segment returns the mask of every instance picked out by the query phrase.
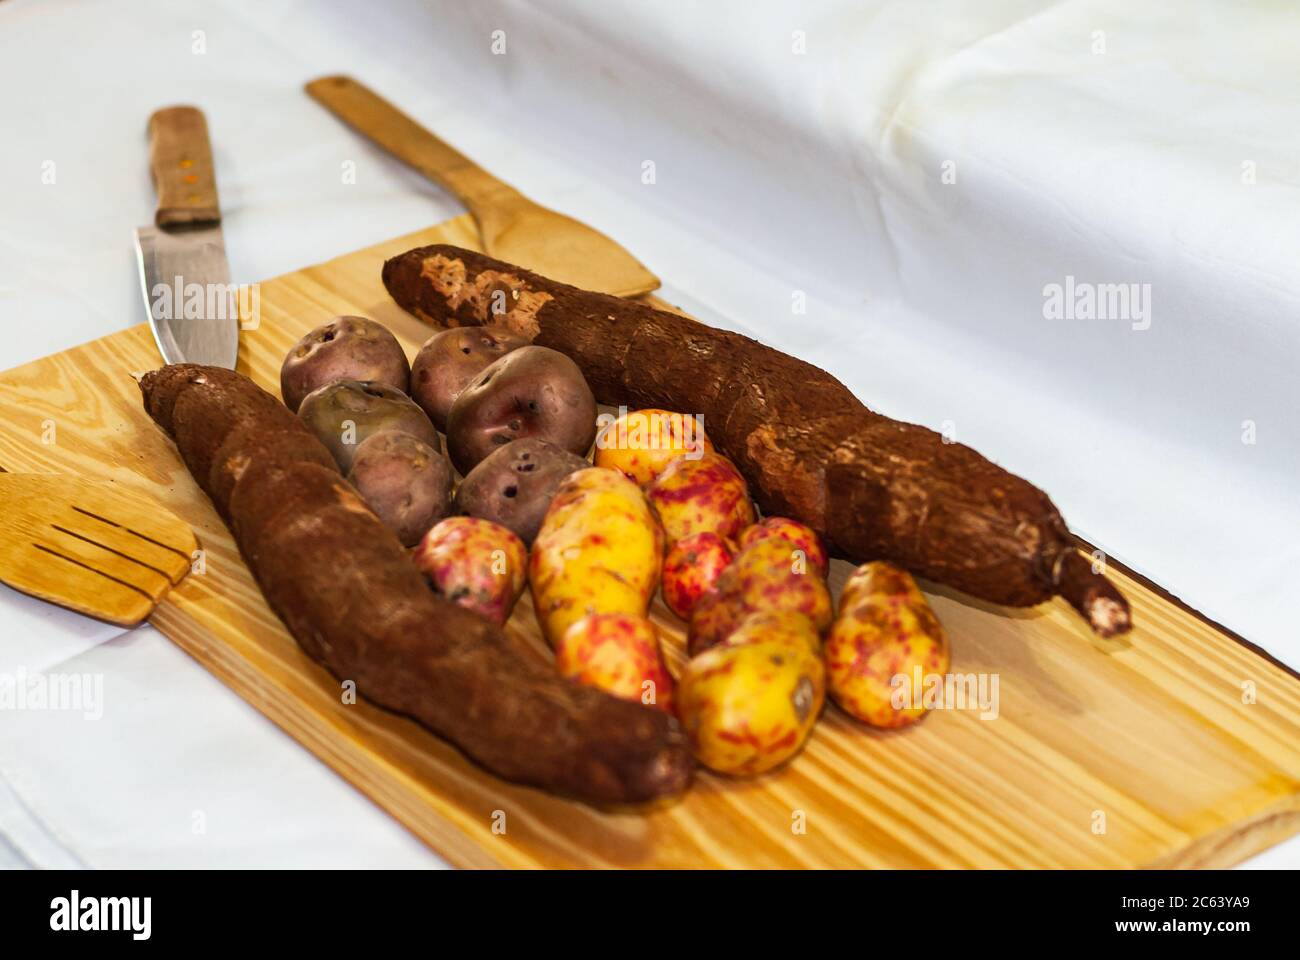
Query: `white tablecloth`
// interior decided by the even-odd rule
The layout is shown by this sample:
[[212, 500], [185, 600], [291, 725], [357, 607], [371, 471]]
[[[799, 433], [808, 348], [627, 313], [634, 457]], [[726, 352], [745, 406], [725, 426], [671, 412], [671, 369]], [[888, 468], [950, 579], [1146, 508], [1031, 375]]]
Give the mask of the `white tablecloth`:
[[[138, 323], [142, 316], [129, 231], [152, 215], [143, 123], [158, 105], [193, 101], [209, 115], [233, 278], [260, 280], [460, 213], [453, 200], [362, 142], [300, 92], [304, 81], [327, 72], [352, 72], [531, 196], [613, 233], [666, 280], [665, 295], [717, 324], [745, 331], [833, 370], [876, 409], [947, 430], [1050, 491], [1078, 532], [1288, 662], [1300, 663], [1295, 577], [1300, 403], [1288, 366], [1297, 351], [1300, 107], [1296, 100], [1300, 15], [1279, 4], [845, 0], [799, 3], [268, 2], [11, 2], [0, 4], [0, 173], [7, 188], [0, 210], [0, 368]], [[0, 865], [437, 864], [439, 859], [153, 631], [118, 632], [6, 592], [0, 598], [0, 671], [45, 668], [104, 675], [104, 719], [46, 712], [7, 713], [0, 743]], [[1106, 294], [1106, 285], [1138, 284], [1130, 309], [1099, 318], [1048, 308], [1052, 284]], [[1255, 863], [1300, 865], [1294, 841]]]

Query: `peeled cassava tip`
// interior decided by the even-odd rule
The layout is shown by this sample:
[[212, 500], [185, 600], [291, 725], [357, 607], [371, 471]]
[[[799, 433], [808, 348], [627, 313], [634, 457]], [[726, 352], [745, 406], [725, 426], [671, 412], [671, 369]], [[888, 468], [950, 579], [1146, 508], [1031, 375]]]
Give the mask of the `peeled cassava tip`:
[[1089, 624], [1099, 636], [1110, 637], [1126, 633], [1132, 628], [1131, 613], [1128, 602], [1118, 590], [1099, 570], [1095, 570], [1093, 563], [1075, 550], [1071, 549], [1062, 554], [1055, 573], [1056, 590]]

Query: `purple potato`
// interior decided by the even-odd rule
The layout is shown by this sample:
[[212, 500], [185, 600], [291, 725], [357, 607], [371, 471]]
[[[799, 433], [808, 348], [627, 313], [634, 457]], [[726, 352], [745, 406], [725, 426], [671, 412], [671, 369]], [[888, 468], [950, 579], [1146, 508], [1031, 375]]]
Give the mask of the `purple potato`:
[[379, 323], [360, 316], [341, 316], [314, 329], [297, 342], [285, 358], [281, 371], [281, 392], [285, 404], [295, 413], [308, 394], [329, 383], [340, 380], [355, 380], [381, 383], [403, 392], [408, 389], [410, 368], [403, 348], [390, 331]]
[[471, 516], [492, 521], [510, 529], [530, 546], [538, 531], [546, 511], [560, 484], [570, 473], [591, 466], [585, 458], [533, 436], [511, 442], [488, 455], [463, 480], [456, 493], [456, 510]]
[[347, 478], [384, 523], [394, 531], [404, 546], [414, 546], [433, 525], [450, 513], [452, 501], [453, 472], [449, 460], [440, 452], [423, 441], [404, 433], [386, 431], [371, 435], [358, 446]]
[[496, 449], [519, 438], [534, 437], [554, 443], [574, 454], [585, 455], [596, 437], [596, 400], [576, 364], [563, 353], [541, 346], [530, 345], [516, 349], [492, 363], [461, 392], [449, 412], [447, 427], [448, 451], [455, 466], [464, 475]]
[[298, 414], [326, 446], [344, 473], [350, 469], [358, 447], [370, 436], [387, 431], [407, 433], [426, 443], [435, 450], [441, 450], [441, 443], [437, 432], [424, 413], [409, 397], [392, 387], [373, 382], [342, 380], [325, 385], [312, 392], [302, 402]]
[[528, 341], [502, 328], [482, 327], [460, 327], [442, 331], [429, 338], [419, 350], [411, 368], [411, 394], [439, 430], [445, 431], [450, 408], [463, 389], [486, 367], [509, 352], [526, 345]]

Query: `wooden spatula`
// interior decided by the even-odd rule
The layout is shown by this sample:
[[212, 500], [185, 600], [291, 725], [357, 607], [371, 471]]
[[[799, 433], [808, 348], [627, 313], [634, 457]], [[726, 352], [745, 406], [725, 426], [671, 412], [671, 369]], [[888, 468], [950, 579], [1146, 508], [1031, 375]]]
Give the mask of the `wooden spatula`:
[[189, 572], [198, 546], [192, 528], [152, 500], [117, 488], [115, 484], [52, 474], [20, 474], [0, 472], [0, 580], [20, 591], [106, 621], [128, 626], [144, 621], [164, 595]]
[[346, 76], [325, 76], [305, 85], [310, 95], [359, 132], [456, 196], [475, 217], [486, 254], [584, 289], [625, 296], [647, 293], [659, 287], [659, 280], [620, 245], [591, 227], [537, 204], [487, 172], [363, 85]]

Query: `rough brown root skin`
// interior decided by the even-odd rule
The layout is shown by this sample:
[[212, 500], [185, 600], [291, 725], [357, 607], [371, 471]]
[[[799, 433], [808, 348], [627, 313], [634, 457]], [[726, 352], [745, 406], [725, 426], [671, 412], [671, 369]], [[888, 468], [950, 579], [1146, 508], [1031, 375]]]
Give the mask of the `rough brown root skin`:
[[[826, 537], [838, 554], [854, 562], [883, 559], [992, 603], [1033, 606], [1060, 592], [1097, 631], [1112, 634], [1130, 629], [1127, 602], [1103, 577], [1093, 576], [1086, 589], [1068, 564], [1064, 581], [1056, 575], [1060, 555], [1074, 547], [1065, 522], [1045, 493], [961, 444], [949, 443], [929, 428], [896, 421], [869, 410], [833, 375], [746, 337], [710, 327], [644, 303], [576, 289], [474, 252], [444, 244], [410, 250], [384, 263], [383, 282], [397, 303], [435, 328], [498, 324], [539, 344], [564, 352], [577, 362], [600, 403], [638, 408], [658, 407], [705, 416], [705, 429], [717, 448], [737, 464], [763, 512], [795, 517]], [[490, 309], [494, 295], [505, 311]]]

